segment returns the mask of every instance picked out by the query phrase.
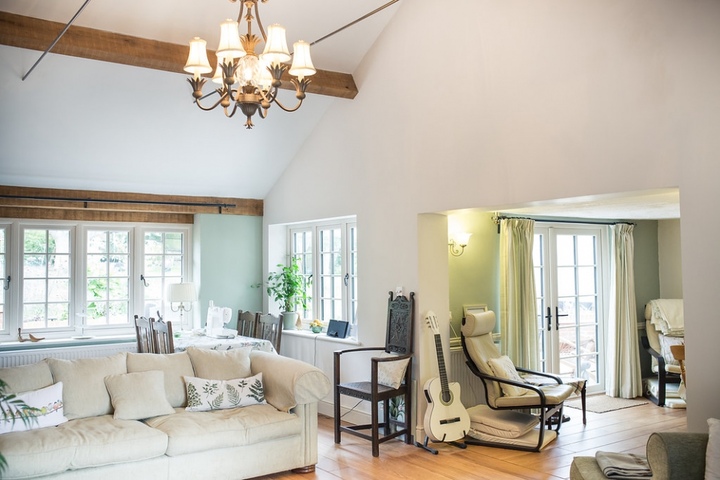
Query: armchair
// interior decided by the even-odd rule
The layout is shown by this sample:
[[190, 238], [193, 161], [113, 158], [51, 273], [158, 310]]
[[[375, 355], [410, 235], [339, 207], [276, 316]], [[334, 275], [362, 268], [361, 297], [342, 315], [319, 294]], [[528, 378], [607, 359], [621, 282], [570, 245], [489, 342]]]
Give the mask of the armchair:
[[681, 379], [681, 368], [679, 362], [673, 355], [671, 350], [672, 346], [684, 345], [684, 329], [683, 306], [681, 299], [660, 299], [649, 301], [645, 308], [646, 335], [640, 337], [643, 348], [651, 355], [653, 378], [644, 379], [644, 390], [645, 396], [658, 406], [665, 406], [671, 398], [674, 404], [681, 402], [679, 395], [676, 388], [669, 388], [669, 385], [679, 384]]
[[[484, 386], [487, 406], [493, 410], [524, 410], [539, 409], [538, 421], [541, 425], [537, 433], [530, 437], [528, 442], [508, 442], [501, 438], [489, 440], [466, 439], [466, 443], [510, 448], [529, 451], [538, 451], [555, 437], [563, 421], [551, 422], [551, 418], [556, 415], [561, 420], [564, 401], [573, 393], [575, 386], [564, 384], [560, 378], [550, 374], [517, 367], [509, 370], [547, 378], [547, 385], [538, 385], [526, 383], [517, 375], [501, 375], [493, 368], [501, 358], [509, 360], [501, 355], [494, 343], [492, 335], [496, 320], [494, 312], [489, 311], [480, 313], [468, 313], [462, 324], [461, 331], [461, 339], [468, 366], [473, 374], [480, 378]], [[557, 425], [556, 431], [545, 432], [545, 424], [550, 431], [553, 423]]]

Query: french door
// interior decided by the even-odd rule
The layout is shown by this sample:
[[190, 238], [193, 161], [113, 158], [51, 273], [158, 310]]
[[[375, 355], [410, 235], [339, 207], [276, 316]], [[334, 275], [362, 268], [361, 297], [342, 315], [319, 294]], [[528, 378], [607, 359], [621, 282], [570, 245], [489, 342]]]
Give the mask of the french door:
[[604, 359], [602, 344], [604, 322], [603, 307], [605, 303], [603, 297], [603, 228], [595, 226], [564, 225], [540, 226], [536, 224], [534, 232], [534, 260], [540, 363], [542, 370], [547, 372], [586, 379], [588, 392], [603, 390]]

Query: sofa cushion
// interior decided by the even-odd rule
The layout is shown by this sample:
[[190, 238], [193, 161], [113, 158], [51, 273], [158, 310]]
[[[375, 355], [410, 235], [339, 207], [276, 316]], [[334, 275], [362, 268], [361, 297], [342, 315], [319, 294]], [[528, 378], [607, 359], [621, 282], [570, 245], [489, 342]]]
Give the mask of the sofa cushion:
[[148, 425], [167, 434], [169, 438], [166, 455], [173, 456], [213, 449], [247, 445], [298, 434], [302, 431], [302, 422], [297, 415], [281, 412], [269, 404], [263, 404], [250, 407], [203, 412], [190, 412], [176, 408], [176, 414], [144, 420]]
[[112, 406], [109, 395], [104, 382], [104, 378], [109, 375], [127, 373], [125, 352], [106, 357], [69, 360], [47, 358], [55, 382], [64, 382], [63, 397], [65, 416], [69, 419], [89, 417], [112, 413]]
[[69, 469], [76, 469], [142, 460], [162, 456], [167, 448], [167, 437], [163, 432], [150, 428], [141, 422], [126, 420], [115, 420], [109, 415], [105, 415], [69, 421], [56, 427], [0, 435], [0, 449], [7, 460], [8, 466], [4, 474], [7, 478], [18, 478], [57, 474]]
[[180, 407], [186, 405], [186, 388], [183, 376], [195, 376], [189, 355], [185, 352], [168, 354], [131, 353], [127, 354], [127, 371], [129, 373], [153, 370], [161, 370], [164, 374], [164, 380], [166, 396], [172, 407]]
[[25, 392], [35, 390], [49, 386], [54, 383], [52, 373], [49, 365], [45, 360], [34, 364], [0, 369], [0, 377], [7, 385], [7, 393], [14, 393]]
[[514, 439], [521, 437], [526, 434], [537, 426], [539, 422], [539, 418], [533, 415], [517, 411], [509, 410], [494, 410], [486, 405], [478, 405], [467, 409], [471, 421], [471, 425], [474, 430], [497, 437]]
[[188, 405], [186, 411], [205, 411], [243, 407], [251, 405], [266, 403], [262, 380], [262, 372], [248, 378], [229, 380], [215, 380], [192, 377], [186, 377]]
[[39, 409], [29, 414], [32, 418], [25, 422], [18, 416], [14, 419], [10, 414], [14, 414], [18, 410], [10, 406], [6, 411], [7, 415], [0, 415], [0, 433], [5, 433], [22, 431], [59, 425], [60, 424], [68, 421], [63, 412], [63, 386], [62, 382], [43, 388], [27, 392], [17, 394], [15, 400], [23, 401], [27, 406]]
[[156, 416], [173, 414], [174, 410], [166, 398], [163, 372], [156, 370], [151, 371], [112, 375], [105, 377], [105, 383], [109, 393], [114, 410], [113, 419], [138, 420]]
[[191, 347], [186, 350], [191, 360], [194, 371], [194, 376], [201, 378], [223, 380], [228, 380], [248, 377], [252, 375], [249, 354], [252, 347], [221, 351]]

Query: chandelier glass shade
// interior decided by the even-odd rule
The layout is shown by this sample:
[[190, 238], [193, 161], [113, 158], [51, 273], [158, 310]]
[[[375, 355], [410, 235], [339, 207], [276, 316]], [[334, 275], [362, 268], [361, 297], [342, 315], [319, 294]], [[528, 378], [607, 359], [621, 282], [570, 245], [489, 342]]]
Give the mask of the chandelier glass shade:
[[[192, 96], [200, 109], [207, 111], [222, 107], [226, 116], [231, 118], [239, 110], [246, 118], [245, 126], [249, 129], [253, 127], [252, 117], [257, 113], [264, 119], [272, 103], [287, 112], [296, 111], [302, 104], [311, 75], [316, 73], [310, 54], [310, 45], [303, 41], [294, 42], [292, 56], [288, 50], [284, 27], [277, 24], [269, 25], [266, 34], [259, 17], [258, 2], [268, 0], [229, 0], [241, 4], [237, 22], [229, 19], [220, 24], [221, 36], [216, 52], [217, 65], [211, 82], [219, 85], [212, 94], [205, 95], [202, 90], [208, 78], [202, 76], [213, 71], [208, 60], [205, 40], [195, 36], [190, 42], [189, 54], [184, 70], [193, 75], [188, 80], [193, 90]], [[284, 106], [277, 97], [278, 89], [282, 83], [281, 78], [286, 70], [292, 76], [291, 81], [295, 88], [296, 105], [291, 108]], [[201, 103], [206, 97], [216, 93], [220, 98], [211, 105], [206, 106]], [[241, 21], [247, 22], [247, 33], [240, 36], [239, 25]], [[266, 42], [263, 51], [260, 55], [256, 50], [261, 41]], [[253, 33], [253, 22], [257, 23], [257, 28], [262, 38]], [[287, 62], [292, 58], [292, 63], [288, 70]]]

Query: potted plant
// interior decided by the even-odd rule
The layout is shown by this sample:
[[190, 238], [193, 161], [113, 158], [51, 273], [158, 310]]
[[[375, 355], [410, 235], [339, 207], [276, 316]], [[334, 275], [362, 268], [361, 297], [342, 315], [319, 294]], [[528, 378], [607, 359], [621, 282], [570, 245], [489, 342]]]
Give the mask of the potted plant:
[[304, 310], [307, 306], [307, 302], [309, 298], [306, 289], [309, 281], [300, 273], [299, 258], [293, 257], [290, 262], [289, 266], [278, 264], [277, 266], [280, 270], [269, 275], [267, 281], [267, 293], [277, 302], [281, 304], [284, 329], [294, 329], [299, 314], [296, 311], [296, 306], [300, 304]]

